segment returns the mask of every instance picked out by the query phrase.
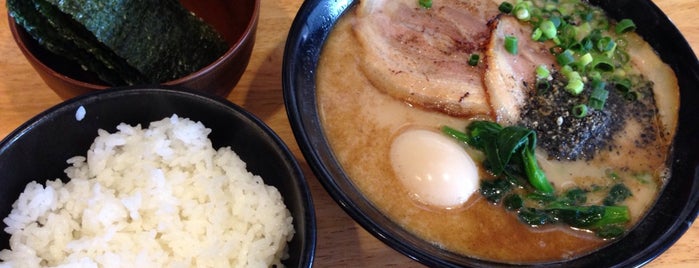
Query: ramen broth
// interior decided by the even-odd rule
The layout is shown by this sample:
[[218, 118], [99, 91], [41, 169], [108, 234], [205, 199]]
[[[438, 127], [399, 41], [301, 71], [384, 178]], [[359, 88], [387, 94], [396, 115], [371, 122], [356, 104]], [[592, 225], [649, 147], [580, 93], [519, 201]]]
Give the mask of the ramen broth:
[[[431, 129], [437, 131], [444, 125], [463, 130], [473, 119], [494, 119], [484, 116], [467, 119], [417, 108], [389, 96], [376, 89], [361, 72], [357, 55], [361, 52], [352, 30], [353, 12], [348, 12], [337, 24], [326, 42], [317, 70], [317, 98], [324, 131], [336, 157], [356, 186], [375, 206], [396, 223], [417, 236], [449, 251], [481, 259], [513, 263], [538, 263], [571, 259], [598, 249], [609, 242], [589, 233], [562, 226], [534, 228], [520, 222], [515, 214], [487, 201], [476, 191], [463, 206], [451, 209], [434, 208], [416, 201], [395, 176], [389, 158], [390, 147], [394, 137], [407, 129]], [[666, 137], [644, 148], [623, 145], [619, 150], [603, 152], [590, 161], [550, 161], [543, 151], [537, 151], [537, 157], [548, 178], [556, 187], [558, 191], [576, 186], [609, 185], [621, 180], [634, 194], [622, 204], [629, 206], [631, 217], [630, 227], [640, 220], [653, 203], [667, 176], [665, 166], [670, 139]], [[484, 157], [481, 153], [463, 146], [479, 166]], [[601, 200], [605, 196], [591, 193], [587, 201]], [[480, 178], [491, 177], [481, 166]], [[619, 177], [615, 180], [610, 179], [610, 170]], [[624, 142], [624, 136], [616, 136], [618, 142]], [[634, 131], [632, 123], [624, 132]], [[659, 111], [671, 114], [677, 111]], [[650, 147], [653, 153], [647, 153]]]

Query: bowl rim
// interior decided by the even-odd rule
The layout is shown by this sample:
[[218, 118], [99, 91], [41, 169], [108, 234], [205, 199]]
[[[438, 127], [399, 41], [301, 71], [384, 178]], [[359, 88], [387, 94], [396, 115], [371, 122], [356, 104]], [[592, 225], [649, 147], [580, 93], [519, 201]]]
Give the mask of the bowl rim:
[[[398, 233], [407, 232], [396, 225], [382, 226], [365, 214], [382, 216], [375, 211], [366, 211], [362, 209], [377, 210], [372, 207], [367, 207], [366, 200], [353, 199], [352, 194], [358, 191], [346, 175], [330, 150], [319, 120], [315, 95], [315, 78], [317, 63], [321, 48], [313, 43], [323, 43], [339, 17], [358, 1], [354, 0], [335, 1], [323, 0], [307, 0], [300, 8], [289, 32], [284, 54], [282, 77], [282, 84], [287, 112], [293, 131], [301, 150], [317, 178], [336, 203], [361, 226], [378, 239], [409, 258], [430, 266], [459, 266], [465, 264], [458, 262], [450, 255], [431, 255], [425, 250], [408, 243], [404, 243], [394, 236]], [[611, 260], [602, 260], [609, 265], [642, 265], [654, 259], [666, 250], [685, 233], [699, 213], [699, 173], [691, 173], [690, 182], [691, 189], [683, 189], [690, 192], [686, 198], [689, 202], [681, 207], [682, 212], [671, 216], [677, 218], [668, 229], [661, 231], [658, 241], [649, 242], [643, 251], [626, 254], [623, 260], [615, 259], [613, 255], [596, 254], [603, 248], [582, 255], [573, 260], [579, 260], [586, 256], [593, 256]], [[642, 1], [637, 4], [663, 15], [659, 20], [670, 35], [676, 38], [677, 47], [694, 55], [689, 45], [674, 25], [652, 1]], [[469, 265], [520, 266], [511, 264], [482, 260], [460, 255], [459, 260], [467, 261]], [[699, 79], [699, 62], [695, 59], [686, 59], [695, 74], [694, 80]], [[691, 163], [674, 161], [671, 167], [682, 165], [683, 171], [688, 171], [698, 163]], [[544, 263], [541, 265], [566, 266], [565, 260], [551, 263]], [[617, 249], [618, 240], [603, 247], [613, 247]], [[661, 199], [668, 190], [663, 188], [657, 199]], [[680, 109], [693, 109], [681, 104]], [[688, 131], [696, 133], [696, 126]], [[395, 226], [400, 230], [392, 230]]]
[[53, 114], [60, 113], [73, 113], [87, 100], [96, 100], [120, 98], [127, 95], [140, 95], [146, 93], [159, 96], [184, 98], [208, 105], [214, 105], [222, 107], [230, 113], [239, 115], [273, 142], [272, 146], [277, 148], [281, 155], [287, 162], [292, 172], [293, 183], [301, 195], [300, 202], [305, 211], [303, 213], [305, 225], [304, 236], [300, 238], [303, 246], [300, 250], [299, 267], [312, 267], [314, 261], [317, 244], [317, 226], [315, 208], [310, 188], [298, 160], [287, 145], [273, 129], [253, 113], [223, 97], [214, 94], [186, 88], [181, 86], [163, 85], [143, 85], [139, 86], [110, 87], [103, 90], [91, 92], [63, 101], [39, 113], [23, 123], [0, 140], [0, 154], [29, 131], [33, 129], [35, 125], [47, 120], [51, 120]]
[[[220, 56], [217, 59], [196, 71], [175, 79], [160, 83], [167, 86], [175, 86], [194, 79], [212, 71], [225, 63], [227, 59], [240, 52], [244, 47], [246, 42], [254, 42], [253, 38], [259, 21], [260, 5], [261, 0], [252, 0], [254, 3], [252, 13], [243, 32], [239, 35], [237, 40]], [[37, 64], [51, 76], [65, 81], [74, 85], [92, 90], [101, 90], [114, 87], [106, 84], [107, 83], [100, 84], [85, 82], [63, 74], [55, 70], [47, 65], [32, 53], [20, 36], [19, 31], [24, 31], [17, 23], [9, 12], [7, 15], [8, 23], [13, 39], [25, 57], [29, 57], [31, 62]], [[116, 86], [119, 87], [129, 87], [127, 86]]]

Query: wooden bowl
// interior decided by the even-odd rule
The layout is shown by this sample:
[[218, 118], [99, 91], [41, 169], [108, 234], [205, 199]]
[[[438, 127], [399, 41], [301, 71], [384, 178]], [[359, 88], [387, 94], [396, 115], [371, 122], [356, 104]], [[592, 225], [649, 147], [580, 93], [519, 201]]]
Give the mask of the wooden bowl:
[[[178, 79], [161, 83], [165, 85], [178, 86], [202, 91], [225, 97], [232, 91], [247, 67], [254, 44], [260, 6], [259, 0], [245, 0], [241, 1], [225, 0], [181, 0], [181, 4], [210, 24], [222, 35], [230, 47], [221, 57], [199, 70]], [[17, 25], [12, 17], [8, 15], [9, 25], [13, 37], [23, 54], [47, 85], [62, 99], [67, 99], [90, 92], [104, 89], [111, 86], [98, 79], [96, 75], [84, 70], [78, 65], [50, 52], [44, 48], [21, 27]]]

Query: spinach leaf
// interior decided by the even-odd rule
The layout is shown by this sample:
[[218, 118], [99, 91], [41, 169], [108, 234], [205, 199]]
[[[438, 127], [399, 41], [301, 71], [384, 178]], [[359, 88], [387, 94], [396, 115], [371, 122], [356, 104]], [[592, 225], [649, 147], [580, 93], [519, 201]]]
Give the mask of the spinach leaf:
[[535, 155], [537, 138], [535, 131], [523, 127], [515, 126], [503, 127], [496, 123], [487, 121], [474, 121], [462, 132], [446, 126], [441, 129], [444, 133], [483, 152], [486, 157], [483, 164], [497, 179], [481, 180], [480, 192], [489, 202], [500, 203], [506, 210], [516, 212], [520, 221], [531, 226], [540, 226], [548, 224], [564, 224], [572, 227], [589, 230], [603, 238], [613, 238], [623, 235], [625, 231], [624, 225], [630, 220], [628, 207], [615, 205], [628, 197], [631, 193], [622, 183], [612, 187], [603, 205], [587, 205], [587, 191], [579, 188], [570, 189], [558, 197], [543, 171], [538, 165]]
[[605, 198], [603, 202], [604, 205], [614, 205], [619, 203], [623, 201], [632, 195], [631, 191], [623, 184], [619, 183], [617, 184], [613, 185], [608, 194]]
[[465, 133], [446, 126], [443, 128], [443, 132], [485, 153], [486, 159], [484, 165], [496, 176], [505, 175], [514, 178], [523, 176], [527, 178], [531, 186], [538, 191], [545, 193], [552, 193], [554, 189], [539, 166], [535, 156], [536, 140], [536, 132], [530, 129], [518, 126], [511, 126], [503, 127], [495, 122], [487, 121], [473, 121], [466, 129]]

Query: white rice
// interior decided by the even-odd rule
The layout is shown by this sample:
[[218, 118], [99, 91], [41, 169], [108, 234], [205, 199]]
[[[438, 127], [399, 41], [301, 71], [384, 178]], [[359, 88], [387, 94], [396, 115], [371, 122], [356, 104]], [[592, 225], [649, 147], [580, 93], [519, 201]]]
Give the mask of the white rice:
[[281, 266], [280, 260], [287, 256], [286, 244], [294, 234], [292, 219], [276, 188], [264, 184], [262, 178], [247, 171], [245, 163], [228, 147], [215, 150], [207, 136], [211, 131], [201, 123], [174, 116], [151, 123], [148, 129], [120, 123], [115, 134], [100, 130], [86, 157], [78, 156], [66, 160], [71, 165], [64, 171], [71, 181], [49, 180], [44, 186], [35, 182], [29, 183], [14, 205], [12, 212], [4, 221], [8, 227], [4, 230], [11, 235], [10, 248], [0, 251], [0, 267], [260, 267]]

